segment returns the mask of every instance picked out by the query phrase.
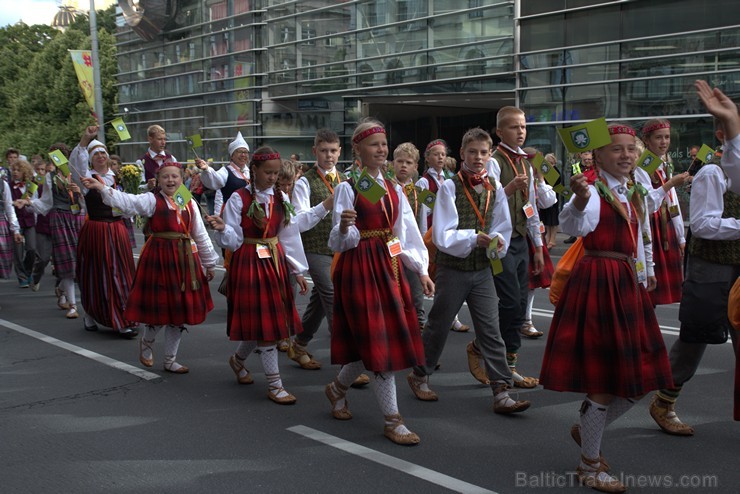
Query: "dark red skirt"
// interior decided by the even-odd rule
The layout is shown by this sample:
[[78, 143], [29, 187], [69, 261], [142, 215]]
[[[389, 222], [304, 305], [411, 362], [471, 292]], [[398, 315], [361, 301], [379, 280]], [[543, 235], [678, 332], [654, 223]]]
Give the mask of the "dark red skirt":
[[644, 287], [634, 281], [631, 267], [626, 261], [586, 256], [576, 265], [556, 307], [548, 337], [539, 383], [546, 389], [585, 393], [605, 393], [623, 397], [638, 397], [652, 390], [673, 387], [670, 366], [663, 340], [651, 302]]
[[124, 312], [133, 282], [135, 266], [127, 232], [123, 221], [108, 222], [88, 220], [80, 231], [77, 248], [77, 278], [80, 288], [82, 305], [86, 313], [100, 324], [117, 329], [121, 329], [130, 326], [133, 322], [124, 318]]
[[534, 261], [535, 247], [533, 241], [528, 237], [529, 262], [528, 267], [529, 279], [528, 286], [530, 290], [541, 288], [546, 288], [550, 286], [552, 280], [552, 276], [554, 272], [554, 267], [547, 248], [543, 234], [543, 244], [542, 248], [544, 264], [542, 271], [538, 275], [533, 274], [534, 266]]
[[149, 237], [141, 252], [132, 290], [124, 313], [128, 320], [154, 325], [197, 325], [204, 321], [208, 312], [214, 308], [208, 284], [198, 254], [194, 253], [195, 269], [195, 276], [199, 286], [193, 290], [192, 279], [188, 268], [183, 269], [178, 260], [177, 240]]
[[683, 268], [678, 239], [673, 224], [669, 221], [666, 229], [668, 250], [664, 250], [664, 241], [659, 220], [660, 210], [651, 216], [651, 225], [653, 240], [653, 260], [655, 264], [655, 275], [657, 279], [657, 288], [648, 294], [653, 306], [681, 302], [681, 289], [683, 281]]
[[290, 270], [282, 246], [278, 243], [278, 255], [279, 274], [272, 259], [260, 259], [257, 254], [255, 244], [244, 244], [231, 256], [227, 285], [227, 333], [232, 341], [250, 341], [254, 340], [275, 341], [303, 332], [300, 318], [296, 310], [290, 283]]
[[348, 250], [339, 256], [333, 275], [334, 291], [334, 312], [331, 345], [331, 363], [342, 365], [361, 360], [367, 370], [375, 372], [387, 372], [401, 370], [417, 365], [423, 365], [425, 361], [416, 312], [408, 284], [403, 274], [402, 261], [398, 257], [400, 286], [396, 281], [386, 243], [380, 238], [361, 239], [357, 248]]

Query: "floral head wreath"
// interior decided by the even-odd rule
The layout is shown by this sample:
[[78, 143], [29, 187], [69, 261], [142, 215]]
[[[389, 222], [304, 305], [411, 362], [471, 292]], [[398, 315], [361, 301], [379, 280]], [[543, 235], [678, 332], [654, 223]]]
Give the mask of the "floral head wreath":
[[670, 129], [670, 122], [666, 121], [660, 121], [652, 124], [648, 126], [642, 127], [642, 135], [644, 136], [653, 132], [660, 129], [666, 128]]
[[260, 162], [274, 160], [279, 159], [281, 158], [279, 153], [275, 152], [276, 153], [269, 153], [253, 154], [252, 157], [252, 161], [258, 161]]
[[355, 144], [357, 144], [371, 135], [381, 133], [386, 134], [385, 128], [378, 126], [367, 129], [353, 137], [352, 142]]

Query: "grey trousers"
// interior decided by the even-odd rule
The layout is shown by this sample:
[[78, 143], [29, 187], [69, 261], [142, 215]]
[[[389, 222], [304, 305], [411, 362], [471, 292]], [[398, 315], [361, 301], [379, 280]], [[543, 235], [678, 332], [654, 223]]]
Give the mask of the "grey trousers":
[[467, 301], [477, 341], [477, 345], [483, 356], [485, 367], [493, 388], [495, 383], [512, 384], [512, 374], [506, 360], [506, 348], [499, 329], [498, 299], [492, 273], [489, 268], [477, 271], [462, 271], [438, 265], [437, 269], [434, 301], [428, 317], [428, 322], [422, 334], [427, 365], [413, 368], [417, 375], [431, 375], [438, 362], [454, 319], [463, 304]]
[[313, 284], [308, 304], [302, 318], [303, 332], [296, 337], [298, 343], [304, 345], [310, 342], [318, 330], [324, 318], [326, 318], [329, 332], [331, 333], [333, 317], [334, 289], [330, 274], [333, 257], [325, 255], [312, 253], [306, 253], [310, 274]]
[[419, 322], [419, 328], [422, 329], [426, 323], [426, 316], [424, 306], [424, 297], [422, 285], [418, 274], [404, 265], [403, 267], [405, 276], [408, 282], [410, 289], [413, 303], [417, 313], [417, 319]]

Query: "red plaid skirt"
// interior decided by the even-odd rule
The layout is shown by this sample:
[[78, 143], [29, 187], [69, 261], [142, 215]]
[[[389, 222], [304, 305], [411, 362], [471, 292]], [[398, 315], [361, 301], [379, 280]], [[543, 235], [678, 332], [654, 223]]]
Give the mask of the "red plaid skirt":
[[[194, 291], [189, 269], [183, 270], [178, 261], [178, 241], [151, 236], [142, 249], [134, 280], [134, 284], [129, 296], [124, 314], [127, 320], [154, 325], [197, 325], [204, 321], [208, 312], [214, 308], [208, 284], [198, 254], [194, 253], [195, 275], [200, 286]], [[128, 248], [128, 236], [125, 242]]]
[[660, 224], [660, 210], [651, 216], [651, 227], [653, 239], [653, 260], [655, 264], [655, 275], [657, 279], [657, 285], [655, 290], [648, 294], [653, 306], [681, 302], [681, 289], [683, 281], [683, 269], [678, 240], [673, 224], [669, 221], [666, 229], [668, 250], [663, 249], [664, 241]]
[[75, 214], [70, 211], [52, 209], [49, 215], [50, 228], [52, 240], [52, 253], [55, 276], [60, 279], [73, 278], [76, 274], [76, 259], [78, 238], [81, 229], [85, 221], [85, 216], [81, 214]]
[[[636, 282], [631, 265], [625, 260], [602, 257], [584, 256], [575, 266], [558, 302], [554, 313], [541, 369], [540, 382], [545, 389], [585, 393], [605, 393], [628, 398], [640, 396], [654, 389], [673, 387], [670, 365], [653, 307], [644, 286]], [[627, 223], [601, 198], [601, 216], [596, 230], [584, 238], [584, 248], [592, 250], [606, 250], [621, 253], [631, 252], [633, 248]]]
[[13, 235], [10, 231], [8, 222], [5, 216], [3, 214], [0, 218], [0, 278], [5, 279], [10, 277], [12, 267], [13, 259], [14, 239]]
[[125, 328], [131, 325], [131, 321], [126, 320], [123, 314], [133, 282], [135, 267], [127, 232], [122, 220], [111, 222], [88, 220], [83, 226], [80, 232], [77, 251], [77, 278], [80, 288], [82, 305], [86, 313], [100, 324], [117, 329]]
[[334, 288], [334, 312], [331, 345], [332, 364], [346, 364], [361, 360], [367, 370], [375, 372], [396, 371], [425, 363], [424, 353], [416, 314], [409, 287], [403, 273], [403, 269], [399, 269], [400, 288], [394, 275], [386, 243], [383, 238], [361, 239], [357, 248], [351, 249], [341, 254], [336, 265], [333, 278]]
[[233, 253], [229, 266], [227, 290], [227, 333], [231, 341], [249, 341], [253, 340], [276, 341], [303, 332], [301, 321], [296, 310], [290, 283], [290, 270], [282, 246], [278, 244], [278, 254], [279, 275], [272, 259], [259, 259], [255, 245], [245, 243]]
[[533, 274], [534, 266], [534, 259], [535, 249], [534, 242], [528, 237], [529, 262], [528, 267], [529, 279], [528, 286], [530, 290], [541, 288], [546, 288], [550, 286], [554, 271], [554, 267], [547, 248], [543, 234], [543, 244], [542, 249], [544, 264], [542, 271], [538, 275]]

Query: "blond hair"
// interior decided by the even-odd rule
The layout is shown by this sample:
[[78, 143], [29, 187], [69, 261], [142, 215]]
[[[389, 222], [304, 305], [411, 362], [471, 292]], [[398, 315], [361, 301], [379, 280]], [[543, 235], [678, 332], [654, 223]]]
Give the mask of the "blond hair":
[[490, 148], [493, 144], [492, 138], [489, 133], [479, 127], [469, 129], [463, 136], [462, 139], [461, 148], [464, 149], [472, 142], [487, 142]]
[[393, 160], [397, 159], [400, 155], [404, 154], [409, 156], [415, 163], [418, 163], [420, 156], [420, 152], [413, 143], [409, 142], [405, 142], [400, 144], [394, 149], [393, 154]]
[[519, 116], [523, 116], [526, 114], [521, 109], [511, 106], [504, 106], [497, 112], [496, 119], [496, 128], [501, 130], [504, 121], [512, 117]]
[[148, 137], [152, 137], [156, 136], [160, 134], [166, 134], [165, 129], [159, 125], [155, 124], [150, 126], [147, 129], [147, 133]]
[[34, 169], [27, 160], [19, 159], [14, 162], [10, 167], [11, 172], [16, 169], [20, 171], [22, 176], [21, 180], [24, 182], [29, 182], [33, 179], [34, 175]]

